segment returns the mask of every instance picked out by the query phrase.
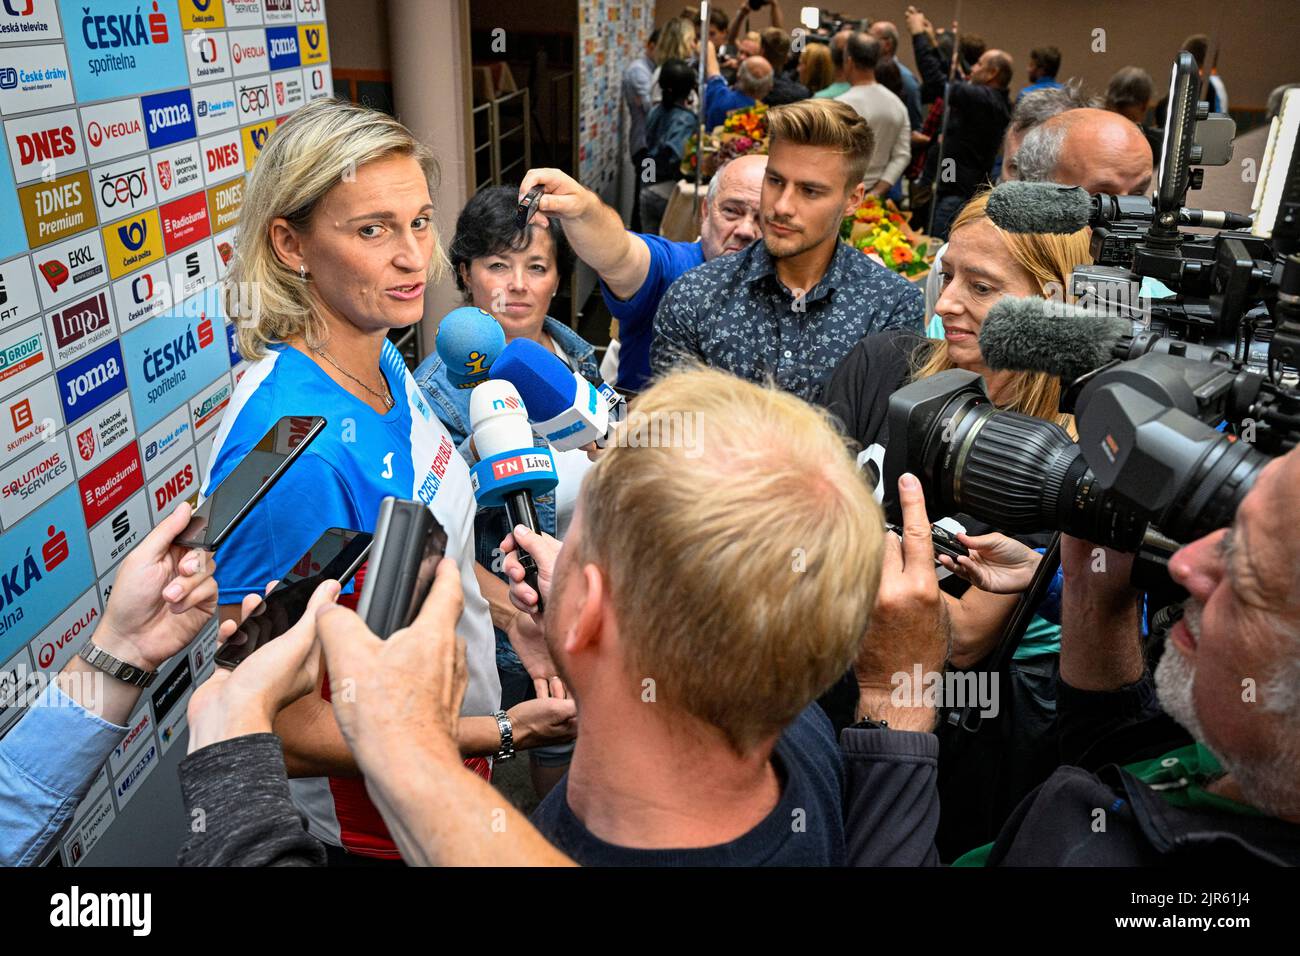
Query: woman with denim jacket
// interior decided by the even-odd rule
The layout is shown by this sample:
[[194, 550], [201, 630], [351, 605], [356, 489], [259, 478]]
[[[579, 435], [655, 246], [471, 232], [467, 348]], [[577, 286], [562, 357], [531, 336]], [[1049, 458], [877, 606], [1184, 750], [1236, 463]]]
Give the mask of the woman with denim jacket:
[[[557, 218], [551, 217], [548, 227], [528, 226], [522, 234], [514, 228], [519, 189], [512, 186], [489, 187], [476, 194], [460, 213], [449, 253], [457, 283], [469, 304], [489, 312], [503, 328], [507, 342], [526, 337], [552, 351], [570, 367], [592, 382], [601, 380], [593, 346], [566, 325], [546, 314], [571, 254]], [[557, 680], [547, 680], [548, 674], [538, 673], [533, 661], [522, 662], [512, 639], [518, 636], [515, 629], [529, 624], [510, 612], [498, 613], [498, 608], [510, 608], [498, 544], [511, 531], [503, 508], [485, 508], [478, 511], [475, 524], [479, 563], [497, 576], [502, 600], [492, 600], [493, 582], [480, 575], [480, 585], [493, 605], [497, 644], [497, 664], [502, 683], [503, 708], [536, 693], [564, 694]], [[414, 373], [417, 383], [463, 453], [473, 463], [465, 440], [471, 432], [469, 408], [470, 388], [460, 388], [449, 379], [445, 363], [434, 352]], [[581, 479], [590, 463], [584, 451], [554, 452], [559, 481], [557, 488], [535, 499], [540, 530], [562, 539], [570, 521]], [[564, 745], [532, 752], [542, 766], [554, 766], [560, 756], [547, 752], [572, 749]], [[542, 772], [541, 777], [558, 779], [558, 774]], [[545, 438], [534, 435], [536, 444], [545, 446]]]

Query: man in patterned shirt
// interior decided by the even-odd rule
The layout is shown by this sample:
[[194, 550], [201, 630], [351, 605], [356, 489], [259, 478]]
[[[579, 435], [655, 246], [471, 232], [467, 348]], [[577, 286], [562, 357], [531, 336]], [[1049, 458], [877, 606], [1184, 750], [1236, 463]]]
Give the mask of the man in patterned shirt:
[[771, 142], [761, 201], [762, 239], [738, 253], [712, 260], [684, 275], [667, 290], [657, 312], [651, 354], [652, 371], [657, 374], [683, 359], [694, 359], [758, 383], [770, 377], [781, 388], [816, 403], [824, 380], [862, 336], [889, 328], [922, 329], [923, 299], [919, 288], [838, 239], [840, 223], [864, 197], [863, 175], [873, 149], [873, 135], [867, 123], [846, 103], [813, 99], [772, 109], [767, 115]]

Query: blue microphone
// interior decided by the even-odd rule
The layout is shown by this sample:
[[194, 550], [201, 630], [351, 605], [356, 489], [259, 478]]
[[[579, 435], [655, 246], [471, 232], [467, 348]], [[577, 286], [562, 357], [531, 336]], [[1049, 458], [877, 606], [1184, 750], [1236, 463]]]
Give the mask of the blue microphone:
[[436, 352], [446, 365], [449, 380], [457, 388], [472, 388], [487, 380], [490, 367], [505, 347], [505, 337], [503, 329], [490, 313], [475, 307], [466, 306], [453, 309], [439, 323], [435, 341]]
[[[473, 390], [470, 397], [470, 417], [475, 447], [479, 460], [471, 469], [471, 485], [478, 505], [485, 507], [505, 506], [511, 529], [521, 524], [535, 533], [541, 533], [533, 496], [552, 490], [559, 481], [550, 449], [535, 446], [523, 402], [513, 385], [503, 381], [488, 381]], [[525, 581], [539, 596], [538, 610], [542, 610], [537, 566], [532, 556], [519, 547], [519, 558], [525, 570]]]
[[491, 366], [490, 379], [511, 383], [522, 398], [529, 418], [538, 432], [558, 451], [568, 451], [605, 438], [611, 422], [611, 415], [621, 404], [622, 398], [606, 383], [595, 386], [573, 371], [552, 352], [531, 340], [517, 339], [508, 344]]

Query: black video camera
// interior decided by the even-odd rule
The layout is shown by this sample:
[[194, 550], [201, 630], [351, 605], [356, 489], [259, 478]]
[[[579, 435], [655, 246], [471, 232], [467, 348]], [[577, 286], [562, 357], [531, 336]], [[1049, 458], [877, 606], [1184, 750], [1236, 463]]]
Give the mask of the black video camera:
[[[1120, 339], [1111, 362], [1067, 384], [1060, 408], [1076, 416], [1078, 443], [1060, 425], [1024, 414], [998, 410], [987, 397], [980, 375], [955, 368], [912, 383], [892, 394], [888, 409], [890, 441], [882, 470], [891, 483], [907, 470], [919, 477], [930, 515], [966, 513], [1007, 533], [1062, 532], [1122, 551], [1137, 552], [1133, 584], [1150, 590], [1165, 587], [1167, 559], [1177, 547], [1231, 523], [1237, 508], [1271, 458], [1292, 450], [1300, 440], [1300, 390], [1280, 386], [1216, 349], [1146, 333]], [[1215, 428], [1225, 422], [1232, 431]]]
[[[1260, 222], [1241, 214], [1184, 208], [1188, 190], [1200, 188], [1204, 165], [1226, 165], [1232, 158], [1235, 124], [1227, 115], [1210, 114], [1208, 103], [1197, 100], [1199, 73], [1192, 55], [1183, 50], [1173, 64], [1164, 133], [1164, 146], [1153, 197], [1094, 196], [1091, 221], [1093, 265], [1076, 268], [1070, 291], [1076, 299], [1103, 304], [1141, 326], [1186, 341], [1220, 346], [1257, 369], [1280, 374], [1281, 367], [1295, 368], [1300, 358], [1300, 324], [1295, 313], [1300, 274], [1291, 275], [1289, 297], [1284, 274], [1300, 242], [1300, 164], [1294, 146], [1300, 97], [1294, 98], [1289, 120], [1274, 123], [1254, 199]], [[1145, 280], [1156, 280], [1175, 293], [1174, 297], [1148, 300], [1134, 293]], [[1183, 226], [1214, 228], [1213, 235], [1181, 232]]]

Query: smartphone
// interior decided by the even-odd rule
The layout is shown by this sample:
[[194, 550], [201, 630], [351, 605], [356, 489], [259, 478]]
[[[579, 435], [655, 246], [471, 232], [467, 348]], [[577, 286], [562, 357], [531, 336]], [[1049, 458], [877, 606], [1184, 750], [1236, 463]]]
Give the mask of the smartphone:
[[447, 534], [428, 508], [420, 502], [387, 497], [382, 501], [374, 532], [374, 539], [357, 612], [375, 634], [386, 640], [395, 631], [409, 625], [423, 603], [432, 584], [437, 565], [446, 552]]
[[218, 649], [215, 660], [218, 665], [232, 669], [261, 647], [278, 637], [297, 623], [306, 609], [309, 599], [321, 582], [333, 579], [345, 587], [367, 559], [373, 536], [367, 532], [335, 527], [326, 530], [279, 581], [276, 586]]
[[285, 416], [276, 423], [196, 509], [186, 530], [176, 541], [185, 547], [215, 552], [245, 517], [323, 430], [327, 422], [320, 416]]
[[539, 185], [532, 188], [517, 205], [515, 227], [517, 231], [522, 231], [529, 223], [538, 210], [541, 196], [546, 192], [543, 186]]
[[[936, 557], [936, 565], [938, 556], [942, 554], [955, 560], [959, 557], [969, 557], [969, 550], [957, 539], [956, 535], [936, 523], [931, 528], [931, 535]], [[897, 534], [901, 537], [903, 533], [901, 526], [887, 521], [886, 526], [888, 530]]]

